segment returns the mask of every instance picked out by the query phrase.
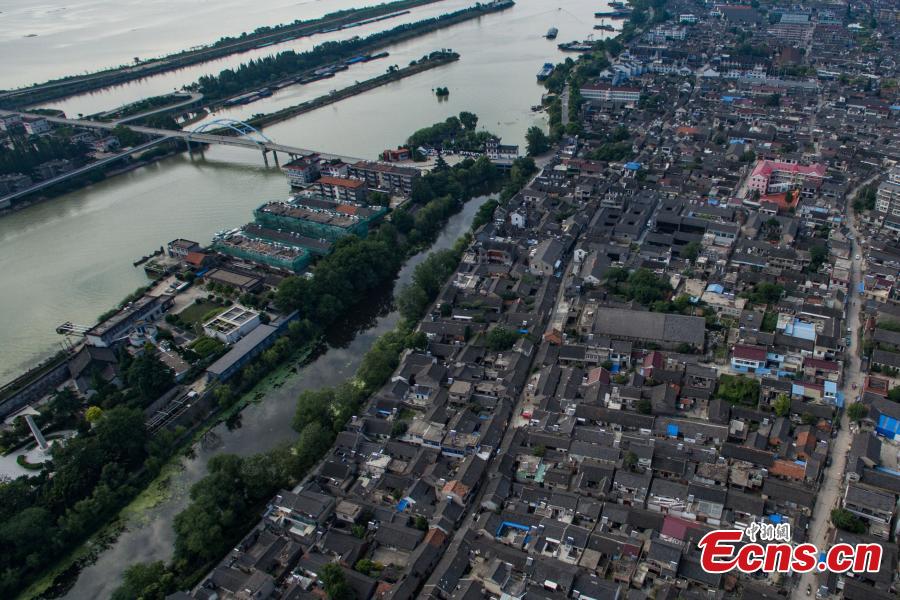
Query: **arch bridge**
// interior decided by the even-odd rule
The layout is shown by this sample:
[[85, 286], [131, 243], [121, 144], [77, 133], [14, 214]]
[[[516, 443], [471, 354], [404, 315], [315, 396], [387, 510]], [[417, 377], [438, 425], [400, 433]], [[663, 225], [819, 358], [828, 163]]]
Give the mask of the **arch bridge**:
[[[268, 164], [268, 153], [272, 152], [277, 165], [278, 161], [277, 153], [280, 152], [294, 158], [316, 154], [327, 159], [339, 159], [350, 162], [357, 162], [358, 158], [323, 153], [313, 150], [286, 145], [275, 142], [256, 128], [242, 121], [228, 118], [218, 118], [202, 124], [192, 130], [173, 130], [135, 125], [128, 126], [131, 130], [148, 135], [163, 138], [184, 140], [190, 151], [191, 143], [214, 144], [256, 149], [262, 152], [264, 160]], [[0, 116], [11, 115], [34, 118], [44, 118], [49, 122], [87, 128], [111, 130], [119, 125], [114, 122], [104, 122], [34, 114], [18, 111], [0, 110]], [[238, 135], [223, 135], [226, 131], [234, 133]]]

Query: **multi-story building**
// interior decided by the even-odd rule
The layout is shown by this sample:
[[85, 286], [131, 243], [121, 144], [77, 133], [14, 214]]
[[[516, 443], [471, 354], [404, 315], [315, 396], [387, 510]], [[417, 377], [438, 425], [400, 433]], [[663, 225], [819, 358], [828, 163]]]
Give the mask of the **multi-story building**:
[[328, 176], [323, 176], [315, 182], [314, 189], [324, 197], [340, 202], [352, 202], [361, 203], [365, 201], [366, 197], [366, 187], [365, 182], [358, 179], [354, 179]]
[[314, 157], [302, 157], [291, 161], [283, 166], [282, 169], [292, 187], [300, 187], [312, 183], [318, 178], [320, 174], [318, 165]]
[[605, 102], [624, 103], [636, 103], [640, 98], [640, 89], [631, 87], [620, 87], [602, 83], [596, 83], [583, 85], [580, 92], [584, 100]]
[[276, 230], [284, 229], [316, 240], [335, 241], [341, 237], [351, 234], [362, 237], [366, 236], [372, 224], [384, 216], [387, 210], [383, 207], [368, 207], [316, 198], [306, 197], [295, 197], [291, 203], [272, 202], [264, 204], [254, 211], [256, 225]]
[[88, 345], [99, 347], [110, 347], [124, 340], [134, 325], [141, 321], [149, 323], [157, 319], [174, 304], [172, 295], [152, 296], [144, 295], [94, 326], [85, 333], [85, 340]]
[[26, 132], [31, 135], [39, 135], [44, 133], [48, 133], [51, 129], [51, 125], [47, 119], [40, 117], [25, 117], [23, 120], [24, 127]]
[[779, 161], [767, 160], [759, 160], [750, 175], [747, 183], [748, 189], [757, 191], [761, 194], [778, 193], [799, 189], [804, 196], [814, 195], [825, 179], [826, 167], [821, 164], [804, 165]]
[[885, 228], [900, 232], [900, 166], [894, 166], [889, 174], [888, 179], [879, 185], [876, 195], [876, 211], [884, 214], [884, 219], [883, 224]]
[[0, 116], [0, 131], [9, 131], [21, 125], [22, 123], [22, 119], [20, 115], [14, 114], [10, 114], [8, 115]]
[[412, 189], [413, 183], [420, 175], [420, 171], [414, 168], [367, 161], [360, 161], [348, 166], [348, 176], [355, 179], [362, 180], [369, 189], [384, 191], [405, 196], [410, 196]]
[[260, 313], [236, 304], [224, 312], [214, 317], [203, 324], [204, 333], [208, 336], [218, 339], [227, 344], [233, 344], [260, 324]]
[[309, 251], [299, 246], [290, 246], [262, 239], [251, 237], [242, 231], [237, 232], [230, 232], [217, 237], [213, 240], [213, 249], [220, 253], [255, 263], [299, 273], [309, 265], [311, 258]]
[[491, 161], [504, 160], [512, 161], [519, 157], [519, 149], [518, 145], [505, 145], [500, 143], [500, 138], [493, 137], [485, 142], [485, 154]]
[[645, 34], [645, 38], [648, 42], [655, 43], [662, 43], [668, 40], [684, 40], [686, 36], [686, 30], [684, 27], [668, 26], [658, 26], [653, 28]]
[[201, 246], [195, 241], [180, 238], [169, 242], [167, 249], [169, 256], [182, 260], [183, 260], [192, 252], [197, 252], [201, 250]]
[[382, 160], [389, 162], [397, 162], [410, 160], [412, 157], [410, 150], [407, 148], [399, 148], [395, 149], [385, 149], [381, 155]]

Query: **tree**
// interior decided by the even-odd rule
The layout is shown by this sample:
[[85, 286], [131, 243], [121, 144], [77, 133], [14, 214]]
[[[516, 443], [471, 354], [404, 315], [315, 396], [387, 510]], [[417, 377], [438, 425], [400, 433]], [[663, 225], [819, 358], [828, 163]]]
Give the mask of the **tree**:
[[768, 97], [766, 101], [766, 105], [770, 107], [776, 107], [780, 106], [781, 99], [779, 93], [773, 93]]
[[486, 340], [486, 344], [489, 350], [496, 351], [502, 351], [509, 350], [515, 343], [518, 338], [518, 333], [501, 326], [499, 326], [492, 329], [487, 335]]
[[769, 282], [760, 282], [755, 285], [752, 291], [747, 294], [748, 298], [755, 304], [772, 304], [778, 301], [782, 296], [784, 289], [781, 285]]
[[629, 451], [624, 454], [623, 460], [623, 465], [626, 469], [630, 470], [634, 470], [638, 462], [638, 457], [633, 451]]
[[111, 596], [112, 600], [162, 600], [176, 590], [176, 583], [174, 574], [167, 569], [161, 560], [149, 563], [137, 563], [128, 567], [122, 577], [123, 583]]
[[97, 406], [89, 406], [85, 413], [85, 418], [89, 423], [93, 424], [97, 422], [102, 417], [103, 413], [102, 409]]
[[414, 524], [416, 528], [422, 531], [427, 531], [429, 526], [428, 520], [422, 515], [415, 516]]
[[539, 445], [535, 447], [534, 447], [532, 451], [532, 454], [537, 457], [542, 458], [546, 453], [546, 447], [543, 445]]
[[355, 564], [354, 569], [358, 572], [368, 576], [373, 576], [383, 569], [383, 565], [379, 563], [366, 558], [361, 559]]
[[702, 249], [702, 245], [698, 242], [690, 242], [684, 246], [680, 253], [686, 259], [690, 261], [695, 261], [698, 257]]
[[406, 421], [398, 420], [392, 423], [390, 436], [394, 438], [400, 437], [404, 435], [408, 429], [408, 424]]
[[843, 508], [837, 508], [832, 510], [830, 515], [832, 523], [838, 528], [856, 534], [862, 534], [866, 532], [866, 526], [864, 522], [849, 511]]
[[314, 466], [314, 465], [329, 449], [333, 440], [331, 432], [318, 422], [313, 422], [306, 425], [301, 431], [300, 436], [295, 446], [295, 450], [297, 454], [300, 468], [305, 472]]
[[123, 147], [132, 147], [140, 144], [144, 138], [143, 134], [138, 133], [124, 125], [118, 125], [111, 132], [113, 136], [115, 136]]
[[848, 418], [856, 422], [859, 422], [868, 415], [868, 408], [863, 404], [859, 402], [855, 402], [848, 407], [847, 412]]
[[171, 370], [159, 360], [155, 353], [148, 348], [144, 352], [133, 360], [125, 373], [125, 380], [128, 385], [136, 389], [142, 400], [146, 402], [154, 400], [174, 385], [174, 376]]
[[466, 130], [473, 131], [477, 128], [478, 116], [471, 112], [465, 111], [461, 111], [458, 116], [459, 120], [465, 128]]
[[305, 390], [299, 395], [293, 423], [294, 430], [301, 431], [307, 425], [311, 423], [317, 423], [331, 428], [331, 406], [334, 401], [334, 391], [329, 388], [322, 388], [313, 390]]
[[759, 382], [755, 379], [740, 375], [720, 375], [716, 396], [732, 404], [744, 404], [753, 406], [757, 404], [760, 386]]
[[652, 402], [648, 399], [642, 398], [637, 401], [636, 409], [639, 413], [648, 415], [652, 413]]
[[889, 390], [887, 397], [891, 400], [895, 402], [900, 402], [900, 386], [896, 386]]
[[777, 416], [781, 417], [785, 417], [789, 415], [791, 407], [791, 398], [786, 394], [783, 393], [778, 395], [773, 405]]
[[322, 568], [318, 574], [325, 590], [330, 600], [350, 600], [356, 596], [346, 582], [346, 578], [344, 573], [340, 566], [335, 563], [329, 563]]
[[550, 147], [550, 142], [549, 138], [539, 126], [532, 126], [526, 131], [527, 154], [530, 156], [535, 156], [546, 152]]
[[223, 408], [230, 407], [236, 398], [232, 388], [229, 384], [220, 384], [214, 389], [213, 394], [219, 406]]

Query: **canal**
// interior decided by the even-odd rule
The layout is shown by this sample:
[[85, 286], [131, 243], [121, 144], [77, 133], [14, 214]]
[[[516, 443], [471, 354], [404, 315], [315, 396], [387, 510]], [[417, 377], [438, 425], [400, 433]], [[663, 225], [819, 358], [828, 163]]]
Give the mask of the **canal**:
[[118, 584], [122, 571], [131, 564], [141, 561], [166, 560], [171, 557], [174, 541], [173, 518], [187, 505], [189, 487], [205, 475], [208, 460], [218, 453], [233, 453], [244, 456], [266, 451], [280, 444], [292, 442], [297, 437], [291, 426], [298, 395], [305, 390], [336, 385], [353, 376], [363, 356], [379, 336], [394, 328], [400, 315], [392, 306], [392, 293], [410, 281], [414, 268], [432, 251], [448, 248], [468, 230], [475, 212], [489, 197], [480, 197], [468, 202], [461, 212], [451, 218], [432, 248], [411, 258], [400, 271], [392, 290], [386, 289], [376, 302], [369, 303], [362, 313], [355, 315], [346, 329], [330, 333], [329, 349], [312, 362], [290, 375], [283, 385], [267, 393], [261, 402], [249, 405], [241, 414], [238, 427], [230, 428], [223, 424], [216, 426], [208, 436], [212, 441], [195, 446], [194, 456], [183, 461], [184, 469], [175, 476], [171, 484], [172, 494], [167, 500], [144, 515], [140, 522], [131, 523], [113, 545], [101, 554], [96, 562], [83, 570], [74, 585], [65, 597], [75, 600], [84, 600], [109, 597]]
[[[0, 314], [4, 315], [0, 336], [0, 384], [59, 347], [60, 339], [53, 330], [64, 321], [91, 325], [99, 315], [147, 280], [130, 263], [178, 236], [206, 243], [217, 230], [234, 227], [250, 220], [252, 209], [264, 201], [288, 196], [288, 186], [277, 168], [265, 169], [258, 154], [244, 149], [213, 147], [202, 157], [177, 156], [0, 218]], [[513, 8], [463, 23], [391, 47], [392, 56], [359, 67], [382, 72], [390, 64], [402, 64], [440, 47], [449, 47], [462, 53], [460, 61], [417, 75], [269, 127], [265, 134], [282, 143], [373, 159], [383, 149], [401, 144], [408, 133], [466, 109], [480, 115], [479, 125], [524, 148], [524, 134], [529, 125], [546, 125], [544, 114], [531, 112], [530, 107], [539, 102], [543, 89], [534, 78], [543, 62], [562, 60], [555, 42], [582, 39], [593, 33], [593, 12], [603, 5], [587, 0], [519, 0]], [[278, 109], [364, 78], [367, 72], [353, 68], [331, 79], [306, 86], [291, 86], [264, 100], [220, 114], [235, 117]], [[284, 4], [271, 0], [261, 0], [253, 17], [261, 24], [315, 16], [357, 3], [346, 0], [316, 2], [319, 11], [287, 16], [270, 6]], [[79, 41], [71, 41], [72, 72], [79, 71], [83, 45], [89, 54], [109, 31], [84, 24]], [[101, 90], [80, 110], [88, 114], [116, 106]], [[87, 4], [105, 6], [111, 11], [125, 11], [132, 4], [159, 6], [162, 11], [170, 3], [83, 1]], [[248, 25], [186, 38], [189, 45], [256, 26], [249, 20]], [[123, 63], [130, 57], [124, 46], [112, 45], [107, 53]], [[452, 0], [414, 10], [448, 9], [465, 5]], [[450, 88], [450, 98], [440, 102], [431, 91], [439, 85]], [[547, 41], [541, 36], [553, 25], [560, 29], [558, 41]], [[144, 20], [162, 37], [164, 18]], [[18, 10], [3, 11], [0, 19], [13, 20]], [[0, 47], [27, 50], [7, 40]], [[26, 0], [22, 5], [37, 6], [36, 0]], [[172, 49], [159, 46], [156, 55]], [[392, 19], [378, 24], [390, 28]], [[74, 18], [67, 8], [65, 20]], [[76, 28], [70, 22], [58, 26]]]

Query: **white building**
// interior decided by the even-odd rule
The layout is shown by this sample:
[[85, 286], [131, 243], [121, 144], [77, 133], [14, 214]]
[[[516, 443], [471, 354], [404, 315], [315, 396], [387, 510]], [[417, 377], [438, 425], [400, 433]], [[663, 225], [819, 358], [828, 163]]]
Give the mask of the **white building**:
[[640, 89], [638, 88], [613, 86], [608, 84], [597, 83], [595, 84], [586, 84], [580, 90], [581, 95], [585, 100], [594, 101], [626, 103], [636, 103], [640, 98]]
[[51, 128], [50, 122], [45, 119], [40, 117], [25, 117], [23, 122], [26, 132], [31, 135], [38, 135], [49, 132]]
[[884, 227], [900, 232], [900, 166], [896, 166], [892, 168], [887, 180], [880, 184], [877, 190], [876, 199], [876, 211], [880, 213], [884, 213]]
[[240, 305], [235, 304], [227, 310], [206, 322], [203, 326], [204, 332], [207, 336], [216, 338], [225, 343], [232, 344], [236, 342], [260, 324], [260, 316], [258, 312], [246, 308]]

